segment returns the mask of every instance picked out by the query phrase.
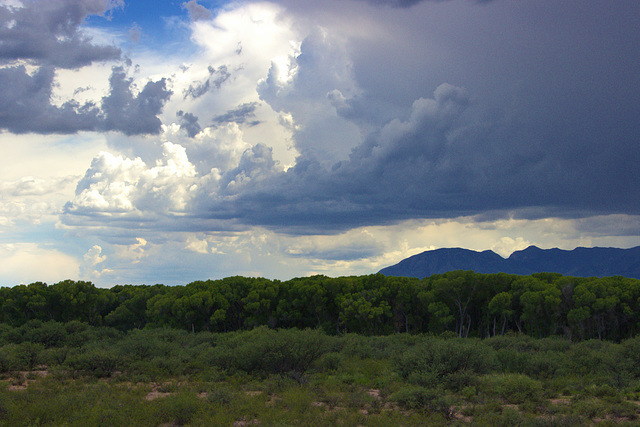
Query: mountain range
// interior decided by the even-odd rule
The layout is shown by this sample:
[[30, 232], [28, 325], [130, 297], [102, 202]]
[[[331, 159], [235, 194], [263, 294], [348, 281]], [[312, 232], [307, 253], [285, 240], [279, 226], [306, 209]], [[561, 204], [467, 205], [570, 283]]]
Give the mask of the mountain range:
[[594, 247], [592, 248], [579, 247], [573, 250], [549, 249], [541, 249], [535, 246], [531, 246], [526, 249], [514, 252], [506, 259], [490, 250], [480, 252], [459, 248], [445, 248], [428, 251], [409, 257], [394, 265], [379, 271], [386, 276], [398, 276], [422, 278], [455, 270], [472, 270], [478, 273], [495, 273], [502, 272], [511, 274], [526, 275], [539, 272], [553, 272], [568, 276], [585, 277], [602, 277], [619, 276], [640, 279], [640, 246], [628, 249]]

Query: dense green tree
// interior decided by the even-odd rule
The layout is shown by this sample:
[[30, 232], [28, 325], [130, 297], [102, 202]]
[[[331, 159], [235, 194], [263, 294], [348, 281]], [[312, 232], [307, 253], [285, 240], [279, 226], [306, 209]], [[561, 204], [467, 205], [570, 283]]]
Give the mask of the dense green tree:
[[89, 323], [91, 325], [98, 325], [102, 324], [103, 318], [113, 309], [116, 302], [115, 295], [109, 290], [96, 288], [91, 282], [66, 280], [51, 286], [52, 296], [51, 307], [52, 311], [56, 313], [56, 320], [64, 322], [75, 320]]
[[505, 274], [478, 274], [471, 271], [453, 271], [421, 279], [384, 276], [380, 274], [332, 278], [325, 276], [297, 278], [284, 282], [262, 278], [230, 277], [218, 280], [196, 281], [183, 286], [138, 286], [126, 285], [105, 289], [96, 288], [91, 282], [66, 280], [50, 286], [41, 282], [0, 289], [0, 323], [18, 327], [34, 320], [42, 322], [79, 322], [91, 325], [108, 325], [123, 331], [148, 327], [172, 327], [194, 332], [203, 331], [229, 332], [250, 329], [264, 325], [274, 328], [319, 328], [331, 334], [350, 332], [377, 335], [395, 332], [416, 333], [450, 331], [461, 337], [489, 337], [515, 331], [541, 337], [556, 335], [575, 340], [604, 339], [618, 341], [635, 336], [640, 329], [640, 280], [619, 277], [599, 278], [578, 278], [549, 273], [520, 276]]
[[112, 292], [115, 296], [117, 304], [116, 308], [109, 313], [105, 318], [105, 324], [116, 327], [121, 330], [140, 329], [144, 327], [149, 321], [147, 310], [147, 302], [154, 296], [167, 291], [163, 285], [148, 286], [144, 285], [139, 286], [125, 285], [111, 288]]

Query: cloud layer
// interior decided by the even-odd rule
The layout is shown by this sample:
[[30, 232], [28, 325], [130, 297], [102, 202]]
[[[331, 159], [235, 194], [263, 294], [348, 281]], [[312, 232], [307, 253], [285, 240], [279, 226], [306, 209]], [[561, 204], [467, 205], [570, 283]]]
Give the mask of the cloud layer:
[[[510, 48], [498, 62], [505, 66], [498, 83], [493, 75], [486, 84], [479, 81], [472, 73], [489, 64], [472, 65], [468, 77], [457, 75], [458, 85], [443, 81], [429, 93], [414, 99], [404, 111], [376, 95], [358, 75], [359, 61], [366, 64], [371, 58], [358, 58], [344, 35], [319, 27], [309, 31], [287, 57], [274, 58], [266, 76], [255, 85], [260, 101], [279, 114], [290, 131], [297, 156], [294, 166], [283, 170], [268, 143], [257, 143], [239, 156], [237, 165], [216, 166], [219, 179], [203, 168], [196, 179], [198, 190], [185, 205], [186, 212], [197, 218], [223, 220], [291, 233], [314, 234], [333, 233], [355, 227], [390, 223], [413, 218], [450, 218], [473, 215], [510, 216], [537, 218], [552, 216], [577, 217], [607, 214], [639, 214], [638, 198], [628, 197], [633, 188], [640, 188], [640, 178], [631, 170], [640, 153], [634, 142], [637, 136], [632, 97], [628, 94], [615, 99], [622, 122], [609, 122], [615, 118], [607, 111], [623, 82], [589, 91], [584, 85], [598, 76], [607, 67], [608, 72], [629, 79], [630, 75], [611, 56], [631, 57], [637, 49], [630, 45], [613, 53], [592, 38], [582, 42], [592, 50], [588, 69], [582, 58], [563, 58], [581, 69], [560, 69], [557, 55], [569, 53], [569, 47], [559, 49], [552, 43], [565, 32], [573, 37], [596, 19], [585, 8], [576, 11], [586, 19], [565, 29], [553, 28], [554, 33], [535, 50]], [[452, 3], [438, 7], [439, 14], [450, 14], [459, 10], [462, 16], [480, 11], [504, 27], [512, 18], [523, 19], [530, 5], [527, 1], [507, 15], [497, 16], [486, 6]], [[185, 98], [197, 99], [229, 82], [228, 67], [208, 65], [208, 78], [190, 86], [184, 93]], [[251, 102], [213, 118], [214, 123], [233, 122], [246, 125], [259, 103]], [[533, 53], [555, 73], [552, 77], [536, 74], [508, 64], [533, 61], [528, 55]], [[192, 138], [202, 131], [197, 116], [180, 111], [181, 127]], [[503, 42], [492, 33], [484, 36], [489, 50]], [[527, 47], [527, 33], [511, 40], [510, 44]], [[507, 98], [494, 98], [510, 85], [516, 90]], [[396, 117], [386, 117], [378, 111], [387, 103]], [[563, 91], [541, 86], [562, 81]], [[414, 8], [411, 13], [428, 13], [433, 6], [422, 5], [424, 11]], [[566, 5], [560, 2], [557, 13], [566, 13]], [[618, 30], [608, 27], [609, 34], [617, 37]], [[421, 69], [408, 71], [417, 79]], [[376, 9], [366, 9], [376, 20]], [[366, 46], [378, 40], [372, 35]], [[186, 155], [196, 155], [189, 148]]]

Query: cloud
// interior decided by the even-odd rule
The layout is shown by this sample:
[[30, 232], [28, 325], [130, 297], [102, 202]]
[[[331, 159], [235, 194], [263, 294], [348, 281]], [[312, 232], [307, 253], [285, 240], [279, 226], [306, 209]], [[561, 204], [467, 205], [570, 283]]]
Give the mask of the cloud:
[[207, 20], [211, 19], [212, 15], [211, 11], [210, 11], [202, 5], [198, 4], [196, 0], [190, 0], [190, 1], [182, 3], [181, 7], [187, 10], [192, 21]]
[[51, 104], [51, 100], [55, 71], [50, 67], [41, 67], [33, 74], [28, 73], [26, 67], [22, 66], [0, 68], [0, 89], [3, 94], [0, 104], [0, 127], [15, 133], [73, 133], [84, 130], [92, 130], [96, 128], [99, 122], [99, 109], [91, 103], [80, 105], [74, 101], [69, 101], [58, 107]]
[[130, 159], [104, 152], [100, 153], [93, 161], [90, 168], [77, 186], [75, 200], [65, 206], [65, 213], [79, 215], [119, 216], [131, 214], [139, 218], [143, 211], [152, 216], [177, 213], [184, 210], [194, 190], [195, 167], [189, 162], [183, 147], [168, 142], [163, 144], [163, 159], [158, 161], [155, 167], [148, 167], [140, 158]]
[[[128, 135], [159, 132], [161, 123], [158, 116], [172, 92], [167, 87], [167, 80], [150, 81], [136, 94], [132, 78], [127, 77], [123, 67], [112, 67], [109, 95], [103, 97], [100, 103], [91, 100], [81, 103], [72, 98], [60, 101], [54, 91], [58, 85], [57, 69], [79, 69], [98, 62], [119, 60], [121, 56], [120, 48], [96, 44], [80, 28], [88, 15], [101, 15], [123, 4], [119, 1], [96, 0], [46, 1], [27, 1], [18, 6], [0, 5], [0, 66], [0, 89], [3, 94], [0, 104], [0, 129], [5, 129], [12, 133], [71, 134], [83, 131], [120, 131]], [[79, 88], [73, 91], [74, 98], [87, 88]]]
[[209, 246], [207, 240], [200, 240], [195, 236], [189, 236], [185, 245], [185, 249], [198, 253], [205, 254], [209, 254]]
[[366, 230], [361, 229], [354, 231], [332, 236], [304, 236], [296, 239], [287, 244], [284, 250], [285, 254], [292, 257], [319, 259], [327, 261], [351, 261], [364, 259], [380, 255], [383, 250], [382, 243]]
[[104, 262], [108, 258], [101, 254], [102, 248], [98, 245], [94, 245], [84, 256], [84, 261], [88, 263], [92, 266], [96, 266], [96, 265]]
[[241, 194], [246, 188], [250, 188], [256, 186], [274, 176], [279, 172], [278, 163], [273, 158], [271, 148], [263, 144], [257, 144], [243, 153], [240, 159], [238, 166], [228, 171], [222, 175], [220, 186], [220, 194], [225, 195], [230, 195]]
[[395, 7], [410, 7], [421, 2], [426, 0], [364, 0], [370, 3], [376, 5], [381, 5]]
[[[222, 124], [216, 127], [206, 127], [190, 138], [184, 138], [184, 122], [180, 125], [165, 126], [161, 135], [162, 141], [174, 141], [185, 148], [190, 161], [195, 165], [199, 176], [209, 175], [213, 169], [220, 172], [229, 170], [239, 165], [242, 154], [252, 146], [246, 139], [243, 131], [237, 123], [233, 122]], [[185, 113], [183, 117], [189, 114]]]
[[218, 89], [231, 77], [231, 73], [228, 70], [227, 66], [223, 65], [217, 68], [208, 65], [208, 71], [209, 75], [207, 79], [201, 82], [197, 82], [189, 86], [190, 87], [184, 91], [184, 99], [190, 98], [195, 99], [201, 97], [211, 90]]
[[136, 23], [132, 23], [134, 24], [130, 27], [128, 34], [130, 39], [135, 42], [139, 42], [142, 34], [142, 30]]
[[101, 15], [114, 8], [122, 5], [122, 1], [98, 0], [45, 0], [43, 1], [24, 1], [19, 8], [0, 4], [0, 61], [6, 63], [18, 60], [31, 60], [35, 64], [74, 69], [89, 65], [96, 61], [118, 60], [122, 52], [116, 46], [95, 45], [91, 39], [80, 31], [80, 26], [88, 15]]
[[449, 190], [437, 188], [439, 176], [447, 166], [447, 156], [451, 141], [450, 134], [470, 103], [464, 89], [445, 84], [436, 89], [433, 98], [414, 101], [408, 120], [393, 120], [355, 149], [348, 160], [337, 163], [328, 171], [312, 158], [305, 158], [304, 152], [298, 159], [295, 166], [285, 172], [269, 176], [262, 181], [248, 185], [233, 201], [243, 219], [254, 224], [279, 227], [291, 231], [297, 228], [305, 232], [333, 232], [355, 226], [406, 219], [413, 215], [430, 216], [443, 215], [440, 211], [430, 214], [428, 204], [436, 206], [441, 203], [439, 192]]
[[272, 62], [267, 77], [259, 81], [257, 89], [261, 100], [265, 101], [274, 111], [290, 115], [293, 123], [292, 127], [296, 150], [304, 157], [321, 163], [323, 167], [329, 167], [337, 161], [347, 157], [351, 148], [357, 145], [361, 139], [360, 131], [357, 126], [337, 114], [327, 95], [337, 90], [350, 96], [358, 93], [359, 89], [352, 72], [352, 63], [347, 53], [344, 41], [331, 35], [324, 28], [316, 27], [302, 42], [296, 55], [275, 58]]
[[514, 239], [510, 237], [502, 237], [499, 242], [493, 245], [490, 249], [505, 258], [506, 258], [515, 251], [526, 249], [527, 247], [531, 246], [531, 242], [524, 240], [521, 236]]
[[249, 103], [245, 103], [234, 109], [228, 111], [224, 114], [217, 116], [212, 119], [212, 122], [217, 125], [227, 123], [249, 124], [250, 126], [254, 126], [260, 123], [258, 120], [250, 120], [255, 118], [255, 111], [259, 104], [258, 102], [251, 102]]
[[9, 182], [0, 182], [0, 195], [4, 197], [9, 196], [41, 196], [56, 192], [74, 182], [77, 177], [70, 176], [59, 178], [51, 178], [47, 179], [41, 178], [36, 178], [29, 176], [25, 176], [15, 181]]
[[72, 99], [58, 106], [52, 104], [52, 91], [54, 84], [55, 70], [49, 67], [41, 67], [31, 75], [25, 66], [14, 67], [0, 68], [0, 89], [4, 95], [0, 101], [0, 127], [17, 134], [29, 133], [52, 134], [71, 134], [83, 131], [120, 131], [128, 135], [160, 132], [161, 123], [158, 115], [172, 93], [167, 87], [166, 79], [148, 82], [139, 93], [134, 94], [133, 79], [127, 77], [123, 67], [114, 67], [110, 79], [110, 93], [103, 98], [100, 107], [91, 101], [81, 105]]
[[98, 279], [105, 274], [109, 274], [113, 272], [111, 269], [98, 267], [100, 264], [104, 264], [107, 260], [107, 256], [102, 254], [102, 247], [98, 245], [94, 245], [83, 255], [83, 261], [80, 266], [80, 273], [82, 278], [92, 280]]
[[192, 138], [196, 135], [202, 130], [198, 122], [198, 117], [197, 117], [191, 113], [186, 113], [181, 110], [177, 112], [180, 122], [180, 128], [186, 132], [188, 136]]
[[144, 238], [140, 237], [135, 237], [135, 243], [124, 245], [116, 245], [117, 249], [116, 250], [117, 256], [133, 264], [137, 264], [148, 255], [147, 252], [152, 249], [152, 245]]
[[157, 81], [148, 81], [140, 92], [135, 96], [132, 91], [133, 83], [133, 78], [128, 78], [123, 67], [118, 66], [112, 68], [112, 74], [109, 80], [111, 89], [109, 95], [102, 99], [102, 110], [105, 116], [104, 121], [105, 130], [117, 130], [129, 135], [134, 135], [148, 133], [152, 134], [159, 133], [162, 123], [158, 116], [166, 102], [172, 94], [171, 90], [167, 89], [167, 80], [163, 78]]

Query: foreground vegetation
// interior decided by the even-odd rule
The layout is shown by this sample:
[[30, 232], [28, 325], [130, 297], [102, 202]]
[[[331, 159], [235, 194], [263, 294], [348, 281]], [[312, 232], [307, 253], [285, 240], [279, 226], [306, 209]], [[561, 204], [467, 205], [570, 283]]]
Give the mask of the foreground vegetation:
[[638, 423], [640, 396], [640, 337], [616, 343], [597, 340], [574, 342], [558, 337], [536, 339], [518, 333], [484, 339], [459, 337], [450, 332], [440, 336], [417, 334], [366, 336], [354, 334], [329, 335], [321, 330], [275, 329], [259, 327], [250, 331], [219, 333], [153, 328], [123, 332], [111, 327], [96, 327], [77, 321], [63, 322], [31, 320], [18, 327], [3, 325], [0, 329], [0, 425], [131, 425], [142, 426], [171, 425], [327, 425], [366, 426], [467, 424], [492, 426], [505, 425], [529, 425], [533, 426]]
[[322, 276], [295, 279], [285, 282], [239, 277], [195, 282], [182, 286], [118, 286], [102, 290], [87, 282], [69, 280], [51, 285], [36, 283], [0, 289], [0, 425], [133, 425], [137, 426], [176, 425], [328, 425], [365, 426], [469, 424], [478, 425], [576, 425], [640, 423], [640, 281], [623, 278], [577, 278], [545, 273], [523, 276], [457, 271], [420, 280], [379, 275], [333, 278]]
[[232, 277], [219, 280], [198, 281], [182, 286], [118, 286], [102, 290], [87, 282], [68, 280], [51, 285], [36, 283], [0, 289], [0, 322], [18, 327], [31, 320], [67, 322], [75, 320], [94, 326], [110, 326], [122, 331], [152, 327], [169, 327], [197, 332], [201, 331], [222, 332], [247, 330], [263, 325], [273, 328], [318, 328], [329, 334], [357, 333], [367, 335], [383, 335], [401, 332], [415, 334], [452, 332], [461, 337], [490, 337], [518, 331], [539, 338], [560, 335], [572, 341], [595, 338], [618, 341], [636, 336], [640, 331], [640, 280], [619, 277], [603, 278], [581, 278], [545, 273], [523, 276], [503, 274], [479, 274], [469, 271], [456, 271], [423, 279], [388, 277], [380, 274], [365, 276], [332, 278], [321, 276], [294, 279], [284, 282], [259, 278]]

